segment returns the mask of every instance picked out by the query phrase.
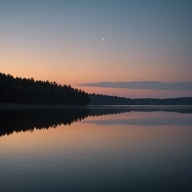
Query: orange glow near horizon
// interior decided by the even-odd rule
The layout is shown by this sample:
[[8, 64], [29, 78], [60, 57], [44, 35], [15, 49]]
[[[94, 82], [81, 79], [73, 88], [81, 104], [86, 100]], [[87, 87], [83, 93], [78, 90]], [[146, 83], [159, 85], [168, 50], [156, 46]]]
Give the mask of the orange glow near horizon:
[[[83, 74], [79, 76], [78, 71], [75, 73], [74, 71], [74, 77], [71, 77], [71, 74], [66, 73], [66, 74], [61, 70], [57, 71], [51, 70], [52, 66], [50, 64], [50, 70], [46, 70], [46, 73], [40, 72], [44, 70], [45, 66], [39, 66], [39, 72], [41, 73], [36, 73], [37, 68], [32, 69], [30, 70], [26, 67], [22, 68], [21, 64], [21, 68], [13, 69], [13, 67], [7, 67], [7, 73], [5, 74], [9, 74], [13, 75], [10, 70], [14, 70], [14, 77], [31, 78], [31, 77], [35, 79], [36, 80], [41, 80], [45, 81], [48, 80], [52, 82], [56, 82], [62, 85], [67, 84], [65, 85], [70, 85], [75, 88], [83, 90], [88, 93], [92, 93], [117, 96], [132, 98], [162, 98], [179, 97], [192, 96], [192, 91], [180, 91], [158, 90], [143, 90], [139, 89], [139, 90], [135, 89], [117, 88], [94, 87], [84, 86], [78, 86], [79, 83], [85, 83], [88, 77], [89, 76], [83, 77]], [[95, 81], [96, 79], [98, 77], [95, 77]], [[92, 81], [94, 78], [93, 76]], [[81, 78], [81, 81], [77, 81], [80, 80]], [[32, 74], [34, 73], [35, 75]]]

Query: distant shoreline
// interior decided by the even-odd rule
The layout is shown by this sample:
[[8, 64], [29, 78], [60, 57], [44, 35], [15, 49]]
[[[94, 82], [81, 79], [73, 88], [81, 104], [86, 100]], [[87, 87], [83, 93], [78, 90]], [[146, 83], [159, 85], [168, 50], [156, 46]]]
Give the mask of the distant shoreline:
[[192, 97], [188, 97], [170, 98], [166, 98], [162, 99], [158, 98], [129, 98], [114, 96], [105, 95], [97, 94], [90, 94], [90, 104], [93, 105], [187, 105], [192, 105]]
[[4, 110], [11, 109], [9, 110], [26, 109], [81, 109], [94, 108], [107, 107], [111, 108], [116, 107], [114, 108], [125, 107], [145, 107], [167, 107], [171, 106], [186, 107], [192, 107], [192, 105], [182, 105], [178, 104], [170, 105], [166, 104], [168, 105], [161, 104], [149, 105], [146, 104], [142, 105], [143, 104], [139, 105], [134, 104], [128, 105], [124, 104], [124, 105], [115, 104], [109, 105], [105, 104], [97, 105], [89, 105], [85, 106], [71, 105], [61, 105], [43, 104], [22, 104], [4, 103], [0, 103], [0, 110]]

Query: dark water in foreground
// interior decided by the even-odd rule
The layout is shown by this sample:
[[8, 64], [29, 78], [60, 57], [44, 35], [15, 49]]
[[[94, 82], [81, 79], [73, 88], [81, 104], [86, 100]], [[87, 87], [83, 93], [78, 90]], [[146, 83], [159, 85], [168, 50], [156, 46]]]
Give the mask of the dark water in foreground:
[[52, 109], [4, 110], [0, 110], [0, 192], [7, 192], [17, 191], [22, 192], [51, 192], [56, 191], [77, 192], [81, 191], [94, 192], [118, 192], [125, 191], [138, 192], [142, 191], [153, 192], [192, 192], [192, 186], [192, 107], [179, 107], [175, 106], [167, 107], [146, 106], [124, 107], [103, 107], [99, 107], [80, 109]]

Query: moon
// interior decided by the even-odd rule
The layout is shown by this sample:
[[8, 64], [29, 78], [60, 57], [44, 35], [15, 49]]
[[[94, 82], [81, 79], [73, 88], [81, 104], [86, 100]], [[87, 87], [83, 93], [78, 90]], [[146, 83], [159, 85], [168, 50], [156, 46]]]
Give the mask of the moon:
[[102, 37], [101, 40], [104, 41], [104, 37]]

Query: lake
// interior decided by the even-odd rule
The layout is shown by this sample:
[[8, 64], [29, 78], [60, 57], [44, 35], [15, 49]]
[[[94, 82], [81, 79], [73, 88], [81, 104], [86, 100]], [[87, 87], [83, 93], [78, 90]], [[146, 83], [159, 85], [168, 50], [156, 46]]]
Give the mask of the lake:
[[64, 108], [50, 109], [5, 109], [0, 111], [0, 187], [0, 192], [10, 192], [14, 191], [25, 192], [50, 192], [57, 191], [77, 192], [81, 191], [94, 192], [122, 192], [126, 191], [137, 192], [143, 191], [152, 192], [192, 192], [192, 186], [192, 106], [92, 106], [86, 108], [62, 109]]

